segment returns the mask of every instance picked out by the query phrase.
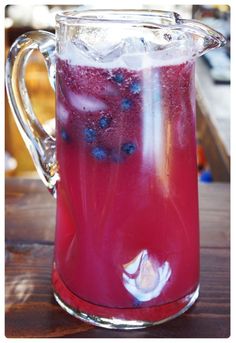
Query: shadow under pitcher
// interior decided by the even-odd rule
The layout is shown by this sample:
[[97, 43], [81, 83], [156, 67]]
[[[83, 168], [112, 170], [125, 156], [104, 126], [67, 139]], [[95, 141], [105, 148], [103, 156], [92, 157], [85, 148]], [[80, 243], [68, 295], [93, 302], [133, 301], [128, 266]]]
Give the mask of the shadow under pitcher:
[[[185, 312], [197, 300], [199, 289], [199, 229], [195, 126], [195, 99], [194, 68], [196, 58], [210, 50], [225, 45], [224, 36], [198, 21], [182, 19], [177, 13], [161, 11], [90, 10], [62, 12], [56, 16], [56, 35], [43, 31], [32, 31], [20, 36], [11, 47], [6, 65], [6, 84], [12, 111], [26, 144], [30, 151], [40, 176], [57, 201], [55, 253], [52, 275], [53, 292], [58, 303], [70, 314], [92, 324], [108, 328], [135, 329], [162, 323]], [[35, 49], [41, 51], [48, 69], [49, 78], [56, 95], [56, 137], [49, 136], [34, 114], [26, 88], [24, 76], [28, 58]]]

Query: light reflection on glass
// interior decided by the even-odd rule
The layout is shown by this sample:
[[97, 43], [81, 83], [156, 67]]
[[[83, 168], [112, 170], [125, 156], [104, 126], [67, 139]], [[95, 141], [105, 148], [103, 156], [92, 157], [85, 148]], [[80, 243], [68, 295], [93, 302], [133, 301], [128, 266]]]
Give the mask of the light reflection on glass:
[[169, 179], [170, 161], [171, 163], [172, 141], [171, 124], [166, 116], [163, 98], [164, 95], [162, 91], [163, 83], [161, 87], [160, 72], [151, 68], [145, 68], [143, 74], [143, 151], [143, 157], [145, 164], [145, 166], [153, 168], [154, 166], [157, 179], [157, 183], [162, 186], [164, 195], [168, 197], [170, 189]]
[[169, 174], [170, 174], [171, 166], [171, 164], [172, 143], [173, 135], [172, 137], [171, 123], [169, 120], [165, 120], [165, 128], [163, 128], [164, 134], [165, 134], [165, 138], [163, 144], [162, 157], [161, 161], [159, 161], [155, 162], [159, 165], [158, 174], [159, 179], [160, 179], [163, 191], [163, 195], [168, 196], [170, 191]]
[[142, 250], [135, 258], [128, 263], [123, 266], [124, 270], [123, 275], [123, 282], [125, 287], [137, 300], [142, 301], [148, 301], [157, 297], [160, 295], [170, 277], [171, 273], [171, 269], [169, 264], [166, 260], [161, 266], [158, 261], [149, 255], [147, 250]]
[[160, 160], [161, 156], [163, 137], [163, 116], [161, 106], [161, 92], [160, 85], [159, 76], [158, 72], [154, 72], [152, 68], [148, 68], [143, 70], [143, 157], [146, 163], [152, 163], [156, 160]]

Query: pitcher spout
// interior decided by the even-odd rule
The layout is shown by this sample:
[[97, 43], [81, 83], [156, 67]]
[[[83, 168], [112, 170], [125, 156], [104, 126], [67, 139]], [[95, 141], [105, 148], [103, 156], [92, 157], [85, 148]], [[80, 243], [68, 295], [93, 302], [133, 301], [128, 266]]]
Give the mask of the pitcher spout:
[[193, 20], [178, 18], [178, 24], [180, 24], [182, 29], [189, 35], [193, 44], [192, 48], [194, 52], [194, 57], [198, 57], [213, 49], [223, 47], [227, 42], [224, 36], [219, 32], [204, 24], [197, 21]]

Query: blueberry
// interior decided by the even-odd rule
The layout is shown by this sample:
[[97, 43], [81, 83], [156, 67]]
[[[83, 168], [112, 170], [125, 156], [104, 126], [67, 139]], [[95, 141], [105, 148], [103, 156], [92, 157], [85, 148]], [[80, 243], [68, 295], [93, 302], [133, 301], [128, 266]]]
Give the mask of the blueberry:
[[126, 143], [124, 143], [121, 148], [122, 151], [128, 155], [132, 155], [136, 150], [136, 145], [134, 143], [130, 142]]
[[106, 129], [105, 128], [109, 127], [111, 120], [111, 118], [105, 117], [104, 116], [99, 119], [99, 124], [100, 128]]
[[131, 107], [133, 103], [132, 100], [125, 98], [127, 99], [123, 99], [121, 103], [121, 106], [122, 110], [129, 110]]
[[92, 149], [92, 153], [93, 157], [94, 157], [98, 160], [105, 160], [107, 157], [107, 153], [105, 149], [101, 147], [96, 147]]
[[64, 128], [62, 128], [60, 134], [61, 132], [61, 137], [63, 140], [68, 142], [70, 140], [70, 136], [69, 135]]
[[141, 91], [141, 85], [140, 83], [135, 81], [136, 82], [134, 82], [130, 85], [130, 89], [131, 93], [135, 94], [139, 94]]
[[119, 84], [123, 83], [124, 79], [124, 76], [120, 73], [115, 74], [113, 77], [112, 75], [112, 80], [113, 80]]
[[96, 139], [96, 131], [94, 129], [90, 128], [85, 128], [84, 133], [85, 141], [89, 143], [91, 143], [95, 141]]

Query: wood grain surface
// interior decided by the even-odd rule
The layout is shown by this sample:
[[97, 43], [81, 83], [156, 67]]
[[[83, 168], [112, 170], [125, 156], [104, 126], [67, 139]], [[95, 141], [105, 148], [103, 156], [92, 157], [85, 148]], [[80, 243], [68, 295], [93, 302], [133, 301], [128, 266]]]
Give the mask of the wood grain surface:
[[57, 305], [53, 297], [51, 287], [51, 270], [53, 255], [54, 227], [55, 223], [55, 202], [39, 180], [6, 179], [6, 272], [5, 276], [6, 286], [6, 306], [5, 333], [8, 338], [31, 337], [43, 337], [114, 338], [223, 338], [230, 337], [230, 263], [229, 254], [230, 238], [229, 227], [230, 189], [229, 184], [201, 184], [199, 188], [200, 221], [201, 225], [201, 283], [200, 296], [196, 304], [183, 315], [167, 323], [147, 329], [130, 331], [101, 329], [84, 323], [70, 316]]

